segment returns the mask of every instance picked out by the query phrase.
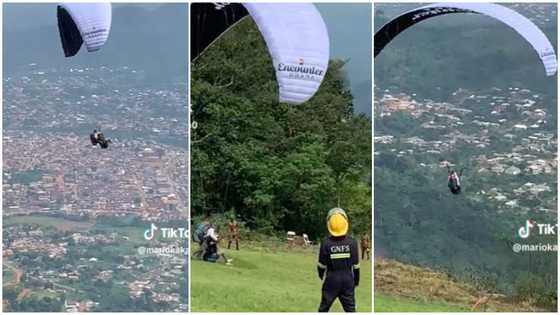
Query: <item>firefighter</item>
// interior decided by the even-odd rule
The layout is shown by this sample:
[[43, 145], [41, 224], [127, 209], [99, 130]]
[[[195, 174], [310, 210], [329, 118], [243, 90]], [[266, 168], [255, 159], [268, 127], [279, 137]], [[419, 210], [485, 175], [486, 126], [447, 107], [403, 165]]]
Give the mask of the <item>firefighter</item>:
[[339, 208], [335, 208], [329, 211], [327, 218], [327, 227], [330, 235], [321, 241], [318, 262], [318, 270], [319, 278], [323, 281], [321, 302], [319, 308], [319, 312], [328, 312], [334, 301], [338, 298], [345, 312], [356, 312], [355, 299], [355, 289], [359, 284], [360, 276], [359, 261], [360, 261], [357, 241], [347, 235], [349, 225], [348, 218], [344, 210]]

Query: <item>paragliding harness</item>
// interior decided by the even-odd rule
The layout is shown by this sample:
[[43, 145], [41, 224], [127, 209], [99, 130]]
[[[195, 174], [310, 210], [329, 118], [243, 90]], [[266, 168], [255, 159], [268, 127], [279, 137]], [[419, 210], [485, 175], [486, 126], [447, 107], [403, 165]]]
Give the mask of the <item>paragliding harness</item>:
[[208, 230], [211, 226], [211, 224], [209, 223], [203, 223], [205, 222], [198, 224], [195, 230], [195, 234], [194, 232], [192, 236], [194, 242], [196, 242], [200, 244], [201, 246], [204, 241], [205, 237]]
[[202, 257], [203, 260], [206, 261], [210, 262], [214, 262], [214, 263], [218, 261], [219, 257], [217, 245], [215, 242], [207, 242], [207, 245], [206, 250]]
[[97, 132], [97, 130], [94, 130], [92, 134], [90, 134], [90, 140], [93, 146], [96, 146], [98, 143], [102, 149], [107, 149], [110, 143], [112, 143], [110, 139], [105, 139], [105, 138], [102, 132]]
[[217, 244], [208, 236], [206, 235], [208, 231], [212, 226], [210, 223], [200, 223], [196, 228], [192, 236], [193, 241], [198, 243], [200, 245], [200, 249], [194, 253], [194, 255], [206, 261], [212, 262], [216, 262], [219, 257], [217, 248]]
[[460, 177], [462, 176], [463, 170], [462, 168], [458, 175], [457, 172], [449, 168], [449, 165], [447, 165], [448, 171], [448, 186], [452, 194], [460, 194], [461, 192]]

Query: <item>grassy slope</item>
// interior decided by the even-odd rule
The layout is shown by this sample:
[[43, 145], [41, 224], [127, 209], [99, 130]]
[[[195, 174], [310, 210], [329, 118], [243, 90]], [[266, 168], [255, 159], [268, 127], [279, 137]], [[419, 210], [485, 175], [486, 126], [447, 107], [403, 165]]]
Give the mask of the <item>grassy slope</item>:
[[385, 294], [381, 294], [375, 293], [375, 310], [378, 312], [466, 312], [471, 310], [468, 307], [459, 305], [446, 304], [445, 302], [437, 303], [439, 302], [424, 302], [424, 301], [407, 298], [398, 297]]
[[[316, 252], [297, 250], [292, 251], [280, 250], [275, 252], [253, 249], [243, 249], [239, 251], [225, 251], [226, 255], [231, 256], [234, 260], [232, 266], [227, 266], [222, 262], [214, 264], [197, 260], [191, 260], [191, 300], [192, 310], [198, 312], [207, 311], [272, 312], [270, 311], [311, 312], [316, 311], [320, 301], [321, 283], [316, 272]], [[356, 291], [358, 312], [370, 312], [372, 299], [371, 276], [371, 262], [361, 263], [361, 283]], [[343, 311], [337, 301], [331, 311]]]
[[467, 284], [455, 281], [447, 275], [424, 268], [403, 264], [395, 261], [375, 258], [375, 312], [461, 312], [470, 311], [477, 300], [483, 297], [489, 297], [489, 302], [473, 311], [518, 312], [523, 311], [530, 312], [539, 311], [530, 305], [513, 303], [504, 296], [496, 294], [489, 294], [478, 291]]

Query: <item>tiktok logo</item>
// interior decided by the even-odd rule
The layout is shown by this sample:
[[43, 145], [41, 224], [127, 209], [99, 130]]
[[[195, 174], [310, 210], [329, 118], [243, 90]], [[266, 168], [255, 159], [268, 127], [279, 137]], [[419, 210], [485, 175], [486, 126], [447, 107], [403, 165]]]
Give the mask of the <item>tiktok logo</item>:
[[520, 237], [524, 239], [529, 237], [530, 235], [530, 231], [534, 226], [533, 222], [531, 220], [527, 220], [525, 226], [520, 227], [518, 233]]
[[144, 231], [144, 237], [146, 240], [150, 240], [154, 239], [156, 235], [156, 231], [159, 231], [161, 238], [166, 239], [188, 239], [188, 228], [182, 227], [159, 227], [152, 223], [151, 222], [151, 227]]
[[150, 228], [145, 231], [144, 234], [144, 238], [147, 240], [151, 240], [155, 237], [155, 233], [158, 229], [158, 227], [154, 224], [152, 223]]

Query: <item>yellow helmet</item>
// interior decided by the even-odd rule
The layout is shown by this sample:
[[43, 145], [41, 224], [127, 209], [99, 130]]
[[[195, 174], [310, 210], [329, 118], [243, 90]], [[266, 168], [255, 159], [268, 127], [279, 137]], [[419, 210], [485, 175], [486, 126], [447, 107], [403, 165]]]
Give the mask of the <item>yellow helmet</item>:
[[334, 208], [329, 211], [327, 218], [327, 227], [331, 235], [337, 237], [346, 235], [348, 231], [348, 219], [346, 214], [344, 210], [340, 208]]

